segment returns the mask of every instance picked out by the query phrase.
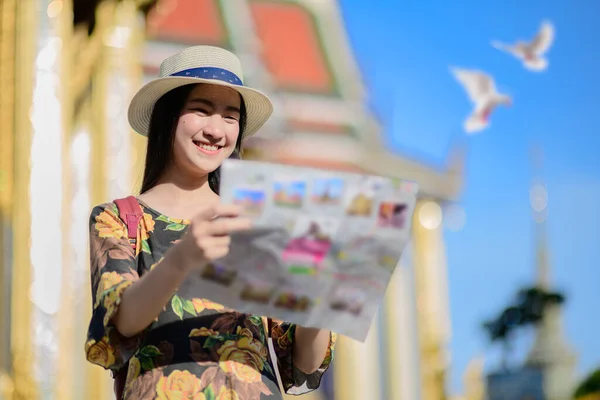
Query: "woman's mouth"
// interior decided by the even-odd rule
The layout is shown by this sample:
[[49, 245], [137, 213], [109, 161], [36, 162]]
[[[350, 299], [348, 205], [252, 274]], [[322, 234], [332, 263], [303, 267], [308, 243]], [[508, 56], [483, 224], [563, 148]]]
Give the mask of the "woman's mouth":
[[214, 145], [209, 144], [198, 141], [193, 141], [194, 144], [198, 150], [206, 154], [215, 154], [219, 152], [221, 150], [222, 146]]

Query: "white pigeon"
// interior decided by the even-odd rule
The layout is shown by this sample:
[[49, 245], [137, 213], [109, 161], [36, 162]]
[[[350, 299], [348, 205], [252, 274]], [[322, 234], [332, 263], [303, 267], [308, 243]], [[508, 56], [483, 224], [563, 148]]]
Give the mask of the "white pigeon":
[[555, 35], [555, 30], [553, 25], [547, 21], [543, 21], [539, 31], [532, 41], [528, 43], [523, 41], [518, 41], [513, 45], [507, 45], [498, 41], [492, 41], [492, 46], [499, 50], [507, 52], [511, 54], [515, 57], [523, 61], [525, 67], [532, 71], [540, 72], [546, 70], [548, 66], [548, 60], [542, 56], [550, 49], [553, 43]]
[[451, 68], [451, 71], [456, 79], [464, 88], [474, 106], [474, 110], [464, 123], [464, 128], [467, 133], [472, 134], [480, 131], [486, 128], [490, 125], [490, 116], [494, 109], [500, 105], [510, 106], [512, 103], [512, 98], [506, 95], [497, 92], [493, 78], [489, 75], [481, 71], [456, 68]]

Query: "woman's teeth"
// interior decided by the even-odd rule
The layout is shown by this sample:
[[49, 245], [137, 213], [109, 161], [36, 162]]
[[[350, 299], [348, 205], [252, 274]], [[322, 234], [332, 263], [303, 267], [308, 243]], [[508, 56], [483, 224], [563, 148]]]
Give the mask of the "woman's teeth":
[[198, 142], [194, 142], [196, 146], [205, 149], [209, 151], [215, 151], [219, 149], [219, 146], [211, 145]]

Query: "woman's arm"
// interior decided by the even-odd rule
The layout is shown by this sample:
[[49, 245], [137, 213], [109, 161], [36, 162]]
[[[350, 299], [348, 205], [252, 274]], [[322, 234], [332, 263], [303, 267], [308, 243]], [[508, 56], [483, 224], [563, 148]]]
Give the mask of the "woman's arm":
[[[146, 329], [162, 310], [184, 279], [192, 270], [196, 270], [207, 262], [225, 256], [229, 250], [230, 239], [228, 235], [233, 231], [249, 229], [250, 221], [246, 218], [237, 218], [240, 212], [240, 208], [236, 206], [222, 205], [215, 205], [206, 209], [191, 221], [189, 230], [181, 241], [169, 249], [162, 260], [139, 280], [125, 290], [113, 322], [122, 335], [128, 337], [134, 336]], [[222, 218], [214, 219], [215, 214]]]
[[319, 387], [322, 376], [329, 367], [333, 359], [337, 334], [324, 330], [302, 327], [294, 324], [272, 319], [273, 326], [270, 330], [282, 384], [285, 393], [298, 395], [312, 391]]
[[330, 344], [330, 338], [331, 332], [326, 330], [296, 326], [295, 336], [293, 344], [293, 355], [294, 365], [305, 374], [313, 374], [322, 364]]
[[170, 248], [161, 262], [123, 293], [120, 306], [114, 319], [114, 323], [120, 333], [124, 336], [133, 336], [144, 330], [156, 317], [162, 310], [181, 283], [190, 272], [211, 261], [227, 255], [231, 240], [229, 236], [231, 232], [250, 228], [250, 220], [246, 218], [237, 218], [240, 213], [240, 207], [220, 204], [208, 207], [192, 220], [188, 231], [180, 242]]
[[174, 245], [165, 255], [164, 259], [156, 265], [153, 269], [124, 291], [116, 314], [113, 318], [113, 322], [119, 332], [126, 337], [132, 337], [143, 331], [158, 315], [190, 271], [190, 267]]

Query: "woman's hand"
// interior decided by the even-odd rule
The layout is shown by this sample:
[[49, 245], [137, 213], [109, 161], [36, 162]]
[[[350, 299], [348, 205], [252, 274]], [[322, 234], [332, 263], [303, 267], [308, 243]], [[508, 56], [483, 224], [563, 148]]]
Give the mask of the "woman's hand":
[[225, 256], [229, 253], [230, 243], [231, 242], [230, 233], [237, 231], [248, 230], [251, 226], [251, 220], [244, 217], [239, 217], [242, 210], [239, 206], [231, 205], [222, 205], [218, 204], [207, 208], [191, 220], [190, 226], [189, 230], [182, 240], [177, 246], [177, 251], [181, 251], [184, 267], [188, 271], [202, 268], [208, 263]]

